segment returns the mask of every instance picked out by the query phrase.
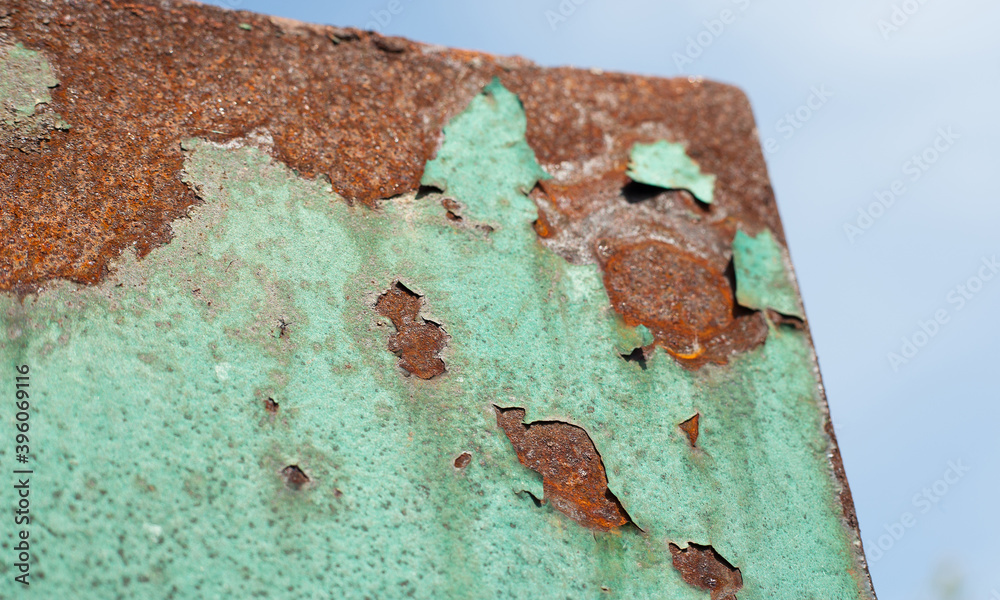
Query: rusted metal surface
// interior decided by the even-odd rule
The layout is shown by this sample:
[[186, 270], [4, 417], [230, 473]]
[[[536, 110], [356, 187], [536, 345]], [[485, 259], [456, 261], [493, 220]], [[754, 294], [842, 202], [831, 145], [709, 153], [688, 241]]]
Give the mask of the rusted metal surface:
[[743, 586], [742, 574], [739, 569], [732, 566], [711, 547], [690, 543], [687, 548], [682, 549], [674, 544], [670, 544], [670, 550], [673, 556], [673, 566], [681, 573], [684, 580], [690, 584], [709, 591], [711, 600], [736, 600], [736, 594]]
[[608, 482], [600, 455], [589, 435], [581, 427], [558, 421], [537, 421], [525, 424], [523, 420], [526, 413], [523, 409], [495, 407], [498, 425], [503, 429], [513, 446], [521, 463], [543, 477], [544, 501], [582, 525], [597, 530], [604, 531], [631, 524], [631, 520], [621, 503], [608, 487]]
[[389, 319], [397, 331], [388, 339], [388, 349], [399, 356], [399, 366], [405, 371], [422, 379], [430, 379], [446, 371], [446, 366], [440, 355], [447, 342], [448, 336], [439, 324], [427, 320], [419, 315], [424, 302], [423, 298], [398, 281], [379, 297], [375, 304], [375, 310], [381, 315]]
[[[52, 106], [73, 128], [55, 132], [28, 156], [9, 146], [0, 149], [0, 195], [9, 203], [0, 220], [0, 289], [29, 291], [56, 277], [93, 284], [105, 276], [108, 262], [133, 244], [142, 255], [171, 238], [170, 224], [198, 199], [179, 179], [182, 157], [178, 141], [192, 135], [223, 142], [265, 128], [274, 137], [273, 155], [306, 176], [328, 175], [336, 191], [348, 200], [374, 205], [377, 200], [416, 189], [424, 163], [432, 156], [442, 125], [495, 75], [523, 99], [528, 120], [527, 140], [564, 190], [564, 200], [582, 214], [602, 199], [591, 191], [599, 181], [614, 182], [609, 193], [628, 184], [624, 176], [631, 144], [664, 136], [689, 140], [688, 152], [719, 179], [712, 224], [725, 234], [737, 220], [752, 229], [765, 226], [782, 235], [760, 150], [754, 142], [752, 114], [742, 95], [731, 86], [688, 79], [667, 80], [566, 69], [540, 69], [527, 61], [431, 47], [360, 31], [302, 24], [175, 1], [162, 10], [156, 1], [52, 4], [16, 0], [5, 3], [8, 27], [0, 30], [0, 43], [16, 39], [47, 56], [60, 83], [52, 92]], [[673, 115], [669, 128], [660, 125], [664, 114]]]
[[[343, 385], [381, 399], [348, 420], [360, 432], [370, 419], [420, 406], [427, 414], [380, 425], [382, 432], [411, 429], [393, 442], [395, 451], [423, 435], [428, 464], [476, 485], [463, 492], [463, 510], [476, 511], [485, 486], [515, 477], [497, 466], [499, 456], [542, 474], [544, 501], [586, 528], [619, 533], [634, 522], [609, 488], [609, 477], [642, 526], [660, 519], [655, 536], [633, 529], [653, 553], [667, 553], [664, 523], [696, 529], [674, 540], [710, 541], [727, 553], [741, 547], [740, 565], [760, 580], [768, 565], [743, 563], [755, 541], [722, 529], [749, 530], [731, 499], [649, 493], [656, 483], [641, 478], [666, 468], [673, 442], [684, 460], [706, 457], [738, 468], [710, 474], [742, 477], [750, 452], [741, 433], [761, 431], [746, 407], [765, 423], [793, 417], [806, 442], [787, 435], [780, 452], [752, 458], [755, 477], [780, 479], [774, 457], [819, 457], [822, 467], [796, 471], [838, 484], [839, 504], [829, 492], [816, 509], [837, 511], [826, 521], [857, 538], [857, 521], [835, 438], [812, 370], [806, 322], [764, 307], [746, 308], [737, 302], [732, 243], [736, 233], [772, 232], [781, 252], [784, 240], [749, 106], [737, 88], [695, 79], [660, 79], [568, 69], [543, 69], [523, 60], [432, 47], [368, 32], [304, 24], [180, 2], [33, 2], [0, 0], [0, 46], [19, 42], [43, 55], [60, 83], [37, 112], [44, 117], [32, 135], [0, 137], [0, 289], [23, 298], [59, 278], [102, 288], [116, 281], [108, 265], [133, 246], [141, 259], [176, 235], [170, 223], [203, 207], [228, 215], [227, 227], [245, 228], [257, 206], [294, 233], [301, 225], [267, 202], [286, 185], [298, 191], [289, 202], [330, 207], [323, 231], [343, 247], [354, 249], [344, 231], [363, 231], [362, 253], [380, 247], [382, 234], [400, 236], [400, 222], [441, 245], [469, 272], [488, 257], [498, 238], [515, 250], [495, 272], [531, 265], [516, 278], [472, 281], [424, 263], [412, 243], [388, 272], [332, 286], [352, 293], [313, 294], [315, 280], [295, 281], [294, 324], [279, 311], [252, 329], [273, 332], [263, 343], [277, 356], [273, 337], [319, 364], [331, 363], [324, 390]], [[531, 191], [535, 240], [516, 237], [533, 218], [513, 218], [476, 222], [496, 198], [511, 202], [513, 190], [418, 190], [424, 168], [436, 153], [444, 125], [461, 113], [494, 77], [516, 96], [525, 154], [548, 174]], [[638, 143], [678, 142], [703, 171], [716, 177], [711, 207], [684, 190], [666, 190], [633, 182], [627, 176], [630, 150]], [[267, 372], [274, 380], [252, 395], [255, 418], [288, 426], [304, 405], [337, 411], [337, 424], [354, 407], [312, 397], [312, 380], [298, 398], [277, 390], [306, 372], [285, 356]], [[732, 599], [742, 584], [742, 574], [707, 545], [670, 546], [669, 554], [686, 582], [710, 591], [713, 600]], [[350, 499], [356, 516], [367, 496], [325, 475], [330, 461], [288, 457], [267, 466], [266, 481], [306, 494], [322, 487], [330, 497]], [[242, 267], [278, 264], [267, 272], [295, 279], [297, 264], [263, 252], [259, 244], [236, 258], [254, 257], [217, 271], [203, 253], [171, 255], [174, 263], [197, 262], [203, 287], [231, 281]], [[587, 420], [587, 429], [557, 419], [525, 422], [524, 408], [495, 409], [496, 421], [518, 456], [483, 449], [490, 434], [470, 433], [481, 407], [494, 434], [492, 405], [519, 401], [536, 419], [571, 414]], [[398, 376], [389, 357], [329, 356], [372, 333], [363, 329], [374, 308], [396, 331], [373, 328], [413, 378]], [[426, 300], [393, 278], [429, 282], [449, 330], [421, 315]], [[336, 321], [355, 336], [333, 345], [334, 334], [305, 345], [311, 326]], [[648, 331], [615, 348], [601, 319], [614, 320], [613, 328]], [[844, 569], [866, 589], [859, 541]], [[776, 376], [787, 363], [795, 374], [809, 374], [787, 393]], [[180, 141], [192, 137], [228, 145], [184, 153]], [[349, 284], [394, 281], [377, 299]], [[230, 368], [214, 346], [206, 351], [220, 381]], [[709, 401], [714, 427], [699, 431], [700, 413], [680, 422]], [[327, 176], [336, 195], [315, 193], [304, 181]], [[285, 173], [253, 152], [224, 156], [248, 145], [294, 171]], [[406, 486], [414, 471], [394, 472], [397, 456], [380, 466]], [[460, 331], [466, 354], [448, 352], [447, 369], [441, 353]], [[385, 444], [350, 431], [343, 447]], [[316, 250], [307, 235], [294, 236], [299, 257]], [[452, 488], [447, 489], [435, 512], [453, 510]], [[323, 281], [335, 281], [342, 264], [325, 264]], [[531, 304], [538, 285], [547, 292], [543, 312]], [[594, 556], [622, 558], [627, 550], [594, 549]], [[119, 317], [166, 321], [152, 310]], [[422, 201], [432, 202], [433, 220], [421, 221]], [[709, 490], [698, 469], [682, 474]], [[253, 309], [235, 304], [218, 310], [240, 315]], [[365, 256], [358, 273], [386, 257]], [[374, 511], [387, 510], [397, 498], [383, 497]], [[369, 298], [356, 314], [349, 298]], [[669, 516], [684, 496], [686, 513]], [[580, 363], [565, 359], [586, 345]], [[476, 321], [489, 307], [500, 317]], [[474, 229], [476, 244], [457, 242]], [[189, 231], [183, 243], [206, 243]], [[117, 327], [93, 331], [114, 339]], [[201, 214], [200, 228], [220, 223]], [[607, 452], [607, 472], [595, 441]], [[816, 406], [797, 401], [813, 393]], [[528, 517], [510, 518], [512, 530]], [[54, 125], [58, 114], [72, 129]], [[396, 492], [371, 488], [368, 496]]]

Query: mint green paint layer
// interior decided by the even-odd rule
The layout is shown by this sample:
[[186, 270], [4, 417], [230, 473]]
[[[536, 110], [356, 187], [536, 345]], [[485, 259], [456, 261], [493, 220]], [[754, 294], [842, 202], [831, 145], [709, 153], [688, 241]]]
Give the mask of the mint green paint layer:
[[651, 144], [636, 143], [631, 150], [627, 175], [634, 181], [667, 189], [684, 189], [689, 191], [699, 200], [708, 204], [713, 203], [716, 175], [703, 173], [697, 163], [689, 157], [681, 144], [660, 140]]
[[6, 146], [13, 140], [19, 145], [28, 139], [46, 139], [50, 137], [49, 131], [57, 129], [67, 130], [71, 127], [60, 115], [50, 112], [43, 114], [36, 113], [36, 106], [52, 101], [49, 89], [58, 85], [50, 65], [40, 52], [28, 50], [20, 42], [12, 45], [0, 46], [0, 146]]
[[[57, 86], [58, 82], [52, 73], [50, 65], [39, 52], [26, 49], [20, 42], [12, 46], [0, 47], [0, 103], [18, 118], [25, 118], [34, 115], [36, 105], [50, 102], [49, 88]], [[5, 120], [12, 118], [5, 116]]]
[[758, 310], [773, 309], [779, 313], [804, 319], [805, 314], [801, 304], [790, 268], [782, 249], [769, 230], [765, 229], [755, 237], [751, 237], [741, 230], [737, 232], [733, 241], [733, 257], [736, 276], [736, 294], [738, 303], [743, 306]]
[[[536, 211], [524, 192], [542, 172], [523, 142], [524, 116], [516, 97], [494, 83], [449, 125], [440, 154], [426, 168], [430, 180], [466, 206], [463, 222], [488, 221], [492, 233], [448, 220], [437, 196], [396, 198], [377, 211], [346, 205], [323, 182], [303, 180], [256, 148], [187, 141], [186, 179], [206, 201], [174, 225], [175, 239], [139, 262], [128, 253], [107, 282], [89, 289], [62, 283], [24, 302], [1, 298], [3, 364], [32, 366], [32, 548], [37, 554], [35, 592], [78, 599], [182, 597], [369, 598], [660, 598], [706, 600], [708, 593], [685, 584], [671, 565], [669, 542], [711, 544], [744, 573], [740, 600], [868, 599], [848, 530], [842, 524], [822, 426], [824, 409], [808, 339], [796, 329], [772, 329], [765, 345], [720, 367], [688, 372], [658, 349], [645, 370], [620, 358], [616, 346], [649, 334], [627, 328], [611, 308], [596, 267], [571, 265], [539, 244], [531, 226]], [[526, 407], [528, 420], [562, 419], [585, 427], [603, 456], [612, 489], [644, 532], [593, 533], [523, 493], [542, 494], [540, 477], [520, 464], [494, 416], [493, 405]], [[403, 375], [385, 344], [393, 326], [371, 309], [376, 297], [397, 278], [425, 297], [424, 316], [442, 324], [450, 336], [446, 373], [428, 382]], [[697, 411], [703, 415], [699, 450], [692, 450], [677, 425]], [[286, 487], [278, 473], [288, 464], [298, 464], [312, 480], [298, 492]], [[9, 562], [2, 562], [0, 596], [13, 595]], [[12, 432], [14, 416], [9, 403], [0, 409], [1, 426]], [[0, 506], [14, 503], [11, 486], [0, 486]], [[0, 445], [0, 464], [12, 465], [11, 444]], [[452, 461], [466, 450], [472, 463], [458, 471]], [[275, 417], [262, 408], [266, 396], [281, 404]], [[282, 337], [278, 319], [291, 323]]]

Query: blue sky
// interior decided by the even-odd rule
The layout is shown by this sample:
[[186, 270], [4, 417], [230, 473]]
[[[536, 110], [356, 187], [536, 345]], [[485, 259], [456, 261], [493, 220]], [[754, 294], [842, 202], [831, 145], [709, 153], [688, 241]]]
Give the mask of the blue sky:
[[[1000, 88], [1000, 4], [983, 0], [843, 0], [831, 3], [751, 0], [666, 1], [561, 0], [519, 0], [462, 3], [457, 0], [398, 0], [389, 13], [390, 0], [315, 1], [217, 0], [215, 4], [322, 23], [368, 28], [425, 42], [527, 57], [542, 65], [569, 65], [662, 76], [697, 75], [740, 85], [753, 103], [761, 138], [775, 140], [766, 155], [814, 338], [879, 597], [883, 600], [988, 600], [1000, 586], [1000, 519], [996, 516], [1000, 479], [1000, 381], [997, 377], [1000, 281], [986, 264], [1000, 255], [1000, 180], [994, 178], [1000, 125], [995, 109]], [[879, 535], [903, 532], [876, 560]], [[879, 192], [885, 204], [871, 206]]]

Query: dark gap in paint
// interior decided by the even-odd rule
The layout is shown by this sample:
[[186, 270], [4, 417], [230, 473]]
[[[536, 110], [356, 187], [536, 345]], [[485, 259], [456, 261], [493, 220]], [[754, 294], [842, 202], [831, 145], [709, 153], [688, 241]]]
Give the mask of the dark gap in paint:
[[415, 198], [417, 200], [422, 199], [430, 195], [442, 193], [444, 191], [436, 187], [424, 185], [419, 185]]
[[272, 414], [276, 414], [278, 411], [280, 405], [271, 397], [267, 397], [264, 402], [264, 406], [266, 411]]
[[620, 354], [621, 358], [628, 362], [635, 362], [643, 370], [647, 370], [647, 352], [645, 348], [641, 347], [637, 347], [627, 354]]
[[630, 181], [622, 187], [622, 195], [629, 204], [637, 204], [655, 198], [661, 194], [668, 193], [666, 189], [659, 187], [633, 181]]

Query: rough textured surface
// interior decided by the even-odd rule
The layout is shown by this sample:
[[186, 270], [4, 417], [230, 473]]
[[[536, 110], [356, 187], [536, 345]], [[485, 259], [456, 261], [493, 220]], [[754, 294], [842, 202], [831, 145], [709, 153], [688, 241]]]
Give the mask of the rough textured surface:
[[[519, 62], [429, 48], [363, 33], [292, 24], [183, 4], [11, 4], [0, 42], [42, 52], [59, 80], [49, 105], [74, 125], [32, 153], [4, 153], [3, 214], [2, 283], [11, 293], [0, 296], [0, 359], [31, 364], [38, 449], [33, 503], [37, 588], [49, 595], [78, 598], [227, 597], [606, 598], [704, 599], [711, 593], [689, 578], [675, 548], [709, 548], [741, 573], [740, 599], [872, 598], [808, 332], [737, 305], [731, 243], [737, 230], [781, 234], [747, 104], [737, 90], [716, 84], [541, 69]], [[583, 526], [547, 503], [543, 476], [521, 463], [493, 407], [522, 407], [521, 424], [572, 423], [571, 447], [598, 450], [607, 484], [636, 525], [603, 532]], [[430, 379], [402, 376], [388, 347], [389, 323], [374, 308], [396, 281], [422, 297], [416, 317], [445, 329], [451, 340], [438, 352], [447, 369]], [[705, 207], [685, 192], [639, 188], [625, 177], [630, 147], [663, 139], [683, 144], [704, 172], [717, 176], [715, 202]], [[424, 75], [434, 82], [427, 105], [411, 105]], [[696, 449], [678, 424], [701, 414]], [[0, 464], [10, 464], [10, 447], [0, 446]], [[0, 503], [9, 506], [11, 489], [0, 487]], [[401, 140], [386, 152], [382, 134]], [[133, 101], [136, 111], [107, 110]], [[695, 346], [716, 348], [691, 359]]]
[[399, 282], [396, 282], [378, 298], [374, 307], [377, 312], [391, 321], [397, 332], [389, 337], [387, 345], [389, 350], [400, 356], [399, 364], [400, 368], [423, 379], [428, 379], [445, 372], [446, 366], [439, 356], [447, 341], [447, 335], [440, 325], [419, 316], [423, 303], [422, 297]]
[[[32, 290], [56, 277], [91, 284], [106, 276], [108, 263], [131, 245], [143, 256], [172, 237], [170, 224], [198, 201], [179, 178], [183, 157], [177, 141], [193, 135], [222, 142], [265, 128], [273, 135], [272, 155], [305, 176], [328, 175], [336, 191], [349, 201], [369, 203], [415, 189], [426, 161], [432, 157], [443, 125], [495, 76], [523, 99], [528, 122], [527, 141], [557, 183], [577, 187], [613, 180], [612, 193], [626, 185], [627, 155], [635, 142], [682, 141], [703, 170], [718, 177], [713, 213], [701, 216], [723, 230], [726, 244], [732, 239], [731, 220], [781, 231], [749, 107], [741, 93], [733, 87], [691, 79], [668, 80], [566, 69], [542, 69], [524, 61], [418, 45], [358, 31], [308, 25], [178, 2], [164, 6], [150, 0], [127, 3], [4, 1], [5, 27], [0, 29], [0, 45], [22, 44], [45, 55], [61, 84], [52, 90], [52, 106], [74, 129], [53, 134], [51, 142], [29, 159], [0, 148], [1, 195], [11, 206], [0, 217], [0, 290]], [[567, 202], [580, 209], [602, 197], [573, 193]], [[568, 225], [553, 219], [555, 229]]]

